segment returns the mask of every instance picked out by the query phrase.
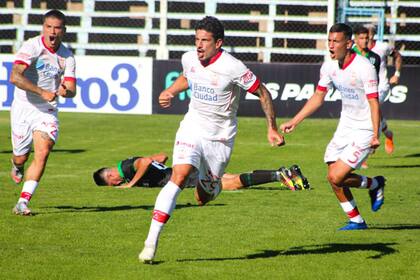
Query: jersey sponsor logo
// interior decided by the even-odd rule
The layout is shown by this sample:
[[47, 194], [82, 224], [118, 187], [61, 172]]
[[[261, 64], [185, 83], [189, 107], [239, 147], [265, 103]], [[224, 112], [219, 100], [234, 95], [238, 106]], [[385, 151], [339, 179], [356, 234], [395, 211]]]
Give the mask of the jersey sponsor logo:
[[176, 143], [177, 146], [182, 146], [190, 148], [194, 148], [196, 146], [193, 144], [181, 141], [178, 140]]
[[63, 74], [63, 71], [59, 68], [55, 66], [48, 63], [45, 63], [42, 59], [38, 59], [35, 66], [38, 71], [41, 71], [42, 75], [46, 77], [53, 78], [60, 76]]
[[341, 93], [343, 98], [353, 100], [358, 100], [359, 98], [359, 97], [355, 91], [354, 89], [345, 87], [341, 85], [338, 85], [337, 88]]
[[192, 86], [193, 97], [196, 98], [200, 100], [216, 102], [218, 99], [216, 94], [214, 88], [207, 87], [203, 85], [200, 85], [196, 83], [193, 83]]

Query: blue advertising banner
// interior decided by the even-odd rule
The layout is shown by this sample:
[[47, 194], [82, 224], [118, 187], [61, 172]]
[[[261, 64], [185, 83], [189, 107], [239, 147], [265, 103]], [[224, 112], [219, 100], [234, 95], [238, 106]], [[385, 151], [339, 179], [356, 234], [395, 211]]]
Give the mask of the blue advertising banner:
[[[305, 103], [313, 94], [317, 85], [319, 77], [320, 64], [293, 64], [273, 63], [269, 64], [257, 63], [246, 64], [264, 83], [270, 92], [272, 96], [278, 117], [292, 117]], [[409, 66], [405, 66], [402, 71], [400, 84], [392, 88], [390, 93], [382, 107], [383, 113], [389, 119], [420, 119], [420, 89], [417, 80], [420, 75], [420, 67]], [[190, 91], [188, 90], [174, 98], [172, 107], [165, 109], [159, 107], [158, 102], [158, 97], [161, 91], [170, 86], [172, 82], [176, 79], [182, 70], [181, 62], [177, 60], [161, 61], [153, 61], [153, 113], [166, 114], [184, 114], [188, 108]], [[312, 116], [322, 118], [338, 117], [341, 110], [340, 93], [335, 90], [330, 90], [327, 94], [324, 105]], [[244, 93], [241, 98], [238, 115], [243, 116], [263, 116], [263, 114], [258, 98], [251, 94]], [[392, 68], [388, 73], [393, 73]]]
[[[152, 114], [152, 58], [146, 58], [114, 57], [90, 56], [76, 56], [77, 97], [69, 99], [60, 98], [58, 102], [59, 111], [68, 112], [118, 113], [131, 114]], [[0, 55], [0, 110], [9, 110], [14, 98], [14, 92], [15, 86], [9, 82], [14, 59], [13, 55]]]

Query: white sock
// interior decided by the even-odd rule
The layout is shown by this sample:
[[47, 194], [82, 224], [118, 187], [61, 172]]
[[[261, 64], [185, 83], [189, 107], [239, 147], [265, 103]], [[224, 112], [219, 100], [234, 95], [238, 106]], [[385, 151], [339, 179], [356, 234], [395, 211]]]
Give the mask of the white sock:
[[350, 220], [350, 221], [358, 223], [363, 223], [364, 221], [359, 212], [357, 208], [356, 204], [354, 200], [350, 201], [344, 202], [340, 202], [340, 204], [343, 210], [346, 214]]
[[24, 183], [20, 197], [18, 201], [18, 203], [23, 202], [27, 204], [28, 204], [36, 189], [38, 185], [38, 182], [33, 180], [28, 180], [30, 181], [25, 181]]
[[176, 205], [176, 201], [177, 197], [182, 190], [173, 182], [169, 181], [162, 189], [159, 194], [156, 200], [153, 215], [152, 221], [150, 227], [148, 236], [145, 242], [145, 246], [156, 246], [158, 242], [159, 235], [164, 225], [167, 221], [172, 213]]

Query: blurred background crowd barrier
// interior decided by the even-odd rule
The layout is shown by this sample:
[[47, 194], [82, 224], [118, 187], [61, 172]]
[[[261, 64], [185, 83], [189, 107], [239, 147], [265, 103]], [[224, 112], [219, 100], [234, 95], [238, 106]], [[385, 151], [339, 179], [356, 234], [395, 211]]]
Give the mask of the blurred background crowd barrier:
[[[419, 33], [420, 11], [420, 1], [350, 1], [346, 0], [338, 1], [329, 0], [305, 1], [241, 0], [192, 0], [132, 1], [110, 0], [56, 0], [52, 1], [40, 0], [0, 0], [0, 52], [4, 54], [15, 52], [25, 40], [38, 34], [41, 30], [42, 16], [48, 9], [60, 9], [67, 15], [67, 32], [65, 40], [76, 55], [138, 56], [159, 59], [179, 59], [183, 52], [194, 48], [194, 24], [205, 15], [215, 15], [225, 24], [225, 48], [239, 58], [247, 62], [272, 62], [317, 63], [322, 62], [326, 54], [326, 36], [328, 27], [336, 21], [345, 21], [351, 24], [376, 23], [380, 28], [378, 38], [388, 41], [401, 51], [404, 58], [404, 64], [420, 64], [420, 37]], [[380, 12], [369, 13], [368, 10]]]

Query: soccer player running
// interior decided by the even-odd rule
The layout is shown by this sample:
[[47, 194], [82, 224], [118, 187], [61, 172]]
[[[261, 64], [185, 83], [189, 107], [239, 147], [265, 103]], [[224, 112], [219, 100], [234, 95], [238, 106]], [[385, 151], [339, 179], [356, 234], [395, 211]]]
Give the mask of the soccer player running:
[[[168, 183], [172, 173], [172, 168], [165, 165], [168, 157], [164, 152], [148, 156], [141, 156], [131, 157], [124, 160], [120, 161], [116, 167], [104, 167], [99, 169], [93, 173], [93, 179], [98, 186], [114, 186], [121, 189], [131, 188], [135, 186], [144, 187], [163, 187]], [[309, 189], [310, 187], [308, 180], [302, 173], [299, 165], [293, 165], [289, 168], [281, 167], [277, 170], [255, 170], [251, 172], [236, 174], [224, 173], [221, 179], [222, 190], [236, 190], [266, 183], [277, 182], [293, 191], [298, 190]], [[189, 187], [198, 187], [198, 170], [195, 170], [188, 178], [184, 186]], [[199, 205], [202, 205], [202, 201], [200, 201], [196, 189], [195, 196]]]
[[15, 183], [19, 184], [24, 178], [24, 165], [30, 155], [32, 143], [34, 148], [34, 154], [32, 162], [26, 171], [22, 192], [13, 212], [19, 215], [30, 215], [31, 211], [27, 206], [35, 191], [43, 174], [49, 154], [58, 138], [59, 124], [57, 113], [57, 96], [69, 98], [74, 97], [76, 93], [75, 60], [70, 50], [64, 46], [61, 42], [65, 33], [65, 17], [63, 13], [57, 10], [50, 10], [43, 17], [42, 34], [26, 41], [17, 53], [12, 70], [10, 81], [16, 86], [14, 99], [11, 109], [11, 131], [13, 151], [11, 176]]
[[333, 86], [341, 92], [342, 105], [341, 117], [336, 131], [325, 152], [324, 160], [328, 166], [328, 173], [327, 178], [342, 208], [349, 218], [349, 223], [339, 230], [357, 230], [366, 229], [367, 225], [358, 210], [356, 203], [350, 190], [351, 187], [369, 189], [372, 210], [377, 212], [383, 203], [385, 179], [382, 175], [371, 178], [354, 173], [372, 149], [376, 149], [379, 145], [379, 121], [380, 117], [377, 88], [377, 76], [373, 65], [365, 58], [356, 54], [351, 50], [352, 44], [352, 30], [347, 24], [337, 23], [330, 28], [328, 36], [328, 47], [332, 60], [324, 62], [320, 71], [320, 79], [316, 91], [294, 118], [281, 125], [281, 130], [286, 133], [293, 131], [299, 123], [316, 111], [323, 103], [329, 88]]
[[[369, 38], [369, 31], [366, 27], [362, 26], [357, 26], [353, 29], [354, 37], [354, 44], [352, 49], [358, 54], [363, 56], [367, 58], [374, 65], [376, 72], [379, 78], [379, 73], [381, 60], [378, 54], [375, 53], [368, 48]], [[365, 169], [368, 168], [367, 161], [368, 160], [366, 160], [362, 163], [361, 168]]]
[[[370, 50], [376, 53], [380, 56], [381, 63], [380, 63], [378, 91], [379, 95], [379, 102], [381, 106], [383, 104], [390, 93], [391, 90], [390, 85], [396, 85], [399, 83], [401, 68], [402, 70], [402, 57], [398, 50], [397, 50], [388, 43], [375, 40], [376, 28], [373, 24], [369, 24], [364, 26], [368, 28], [369, 34], [369, 41], [368, 46]], [[394, 150], [393, 132], [389, 129], [386, 120], [382, 114], [381, 121], [381, 129], [385, 136], [385, 151], [390, 155]], [[388, 56], [392, 56], [395, 69], [394, 74], [388, 80], [387, 67], [387, 60]]]
[[189, 109], [180, 125], [176, 135], [173, 154], [173, 169], [170, 181], [161, 189], [156, 201], [149, 233], [145, 242], [145, 247], [139, 255], [140, 262], [148, 263], [152, 262], [156, 252], [159, 236], [164, 225], [168, 220], [175, 207], [177, 197], [182, 190], [189, 176], [195, 169], [199, 171], [199, 178], [197, 190], [197, 195], [202, 204], [215, 199], [221, 190], [221, 178], [228, 163], [231, 155], [237, 128], [237, 111], [239, 103], [240, 88], [259, 96], [262, 108], [266, 116], [268, 129], [267, 138], [272, 145], [280, 145], [284, 144], [283, 136], [277, 131], [275, 115], [271, 97], [268, 91], [256, 76], [241, 62], [222, 49], [224, 38], [224, 28], [220, 21], [214, 17], [207, 16], [198, 22], [195, 28], [195, 42], [196, 50], [187, 52], [182, 57], [183, 72], [172, 85], [161, 93], [159, 97], [159, 103], [164, 108], [170, 107], [172, 99], [178, 94], [190, 88], [191, 92], [191, 99]]

